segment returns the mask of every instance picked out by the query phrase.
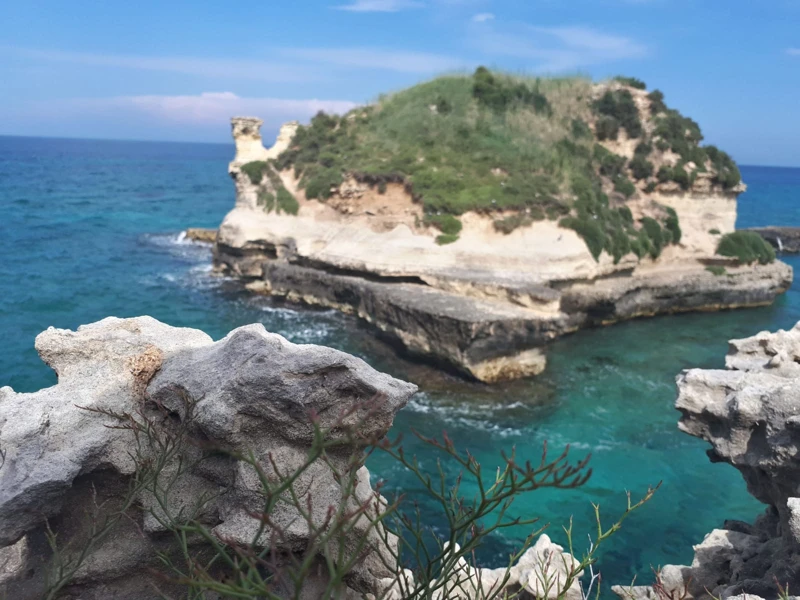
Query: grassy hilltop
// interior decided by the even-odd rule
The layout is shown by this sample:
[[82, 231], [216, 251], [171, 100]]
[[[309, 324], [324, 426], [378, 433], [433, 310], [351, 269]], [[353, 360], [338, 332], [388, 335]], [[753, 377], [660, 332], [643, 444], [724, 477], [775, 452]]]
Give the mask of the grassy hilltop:
[[[550, 219], [581, 234], [596, 259], [604, 249], [617, 260], [629, 253], [657, 257], [666, 244], [680, 242], [681, 232], [677, 214], [667, 207], [655, 207], [652, 215], [635, 222], [626, 203], [631, 197], [645, 197], [659, 189], [689, 190], [702, 172], [718, 191], [730, 190], [740, 183], [740, 173], [730, 156], [714, 147], [699, 145], [703, 138], [698, 124], [665, 105], [661, 91], [645, 92], [643, 83], [633, 78], [619, 78], [599, 86], [583, 78], [531, 78], [492, 72], [480, 66], [473, 75], [447, 75], [379, 99], [375, 104], [359, 107], [342, 116], [317, 114], [308, 126], [300, 126], [291, 145], [274, 163], [279, 170], [292, 169], [308, 199], [327, 200], [347, 176], [384, 191], [389, 182], [401, 183], [423, 207], [427, 223], [440, 228], [439, 243], [455, 242], [462, 226], [457, 216], [470, 211], [492, 214], [497, 231], [506, 233], [537, 220]], [[612, 150], [626, 146], [632, 149], [626, 157]], [[247, 166], [260, 178], [260, 165]]]

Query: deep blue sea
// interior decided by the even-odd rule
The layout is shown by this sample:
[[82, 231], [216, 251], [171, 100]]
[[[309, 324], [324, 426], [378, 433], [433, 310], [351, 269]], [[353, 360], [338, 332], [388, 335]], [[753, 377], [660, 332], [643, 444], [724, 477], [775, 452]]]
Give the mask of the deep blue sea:
[[[547, 372], [535, 379], [490, 387], [468, 383], [395, 358], [365, 327], [336, 312], [307, 310], [244, 294], [235, 282], [210, 276], [210, 249], [182, 240], [179, 232], [189, 226], [216, 227], [234, 202], [234, 190], [225, 170], [234, 146], [0, 137], [0, 384], [29, 392], [55, 383], [55, 376], [39, 359], [33, 347], [34, 336], [49, 326], [72, 328], [110, 316], [128, 317], [147, 314], [173, 325], [201, 328], [217, 339], [238, 326], [256, 321], [296, 342], [329, 345], [358, 355], [375, 367], [419, 384], [422, 391], [396, 419], [393, 434], [405, 433], [407, 450], [418, 452], [423, 466], [434, 468], [434, 456], [410, 436], [412, 428], [431, 436], [446, 430], [458, 447], [478, 456], [486, 473], [495, 471], [501, 451], [516, 446], [518, 457], [538, 460], [544, 439], [554, 451], [569, 443], [576, 458], [592, 452], [593, 477], [580, 490], [533, 492], [514, 506], [515, 514], [551, 523], [550, 536], [563, 541], [562, 527], [574, 515], [577, 549], [593, 530], [591, 502], [599, 503], [603, 514], [613, 518], [624, 509], [626, 489], [636, 495], [662, 480], [662, 489], [609, 543], [599, 565], [607, 584], [648, 580], [651, 566], [691, 561], [693, 544], [726, 519], [752, 520], [763, 508], [747, 494], [742, 478], [732, 467], [708, 462], [705, 444], [678, 432], [674, 378], [685, 367], [722, 367], [728, 339], [791, 326], [800, 319], [800, 289], [797, 284], [771, 307], [728, 312], [661, 317], [581, 332], [552, 344]], [[800, 169], [745, 167], [741, 170], [749, 188], [739, 202], [739, 226], [800, 225]], [[424, 518], [437, 527], [436, 512], [407, 474], [381, 456], [370, 459], [373, 476], [421, 501]], [[506, 563], [503, 555], [528, 532], [515, 529], [484, 547], [482, 559], [499, 566]], [[783, 257], [797, 269], [799, 258]]]

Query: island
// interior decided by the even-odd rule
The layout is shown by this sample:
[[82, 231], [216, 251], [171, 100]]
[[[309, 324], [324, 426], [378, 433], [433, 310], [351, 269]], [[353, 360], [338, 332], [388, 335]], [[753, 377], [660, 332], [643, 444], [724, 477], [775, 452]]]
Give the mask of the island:
[[478, 68], [472, 75], [447, 75], [390, 95], [341, 116], [318, 113], [308, 125], [284, 124], [273, 147], [263, 147], [258, 117], [232, 118], [236, 155], [228, 170], [236, 186], [236, 205], [220, 224], [214, 247], [215, 270], [242, 279], [249, 290], [301, 303], [335, 308], [359, 317], [402, 351], [485, 383], [540, 374], [546, 366], [545, 348], [549, 341], [579, 329], [660, 314], [768, 305], [791, 285], [792, 271], [755, 232], [735, 231], [737, 196], [746, 189], [734, 160], [719, 148], [703, 145], [700, 125], [665, 104], [664, 95], [636, 79], [621, 77], [597, 83], [581, 78], [528, 78]]

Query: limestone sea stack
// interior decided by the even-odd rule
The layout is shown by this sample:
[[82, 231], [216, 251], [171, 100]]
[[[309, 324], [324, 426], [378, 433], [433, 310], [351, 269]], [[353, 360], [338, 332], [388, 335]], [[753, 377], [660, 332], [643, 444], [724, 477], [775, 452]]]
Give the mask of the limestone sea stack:
[[660, 92], [647, 92], [635, 81], [555, 83], [511, 78], [479, 69], [474, 76], [445, 77], [398, 93], [339, 117], [320, 114], [308, 126], [284, 125], [273, 148], [263, 149], [257, 118], [232, 118], [236, 155], [229, 169], [236, 188], [236, 205], [220, 225], [214, 253], [216, 270], [242, 278], [251, 290], [309, 304], [336, 308], [369, 321], [384, 338], [410, 353], [487, 383], [539, 374], [546, 366], [544, 347], [555, 338], [578, 329], [638, 317], [688, 311], [728, 309], [769, 304], [790, 286], [793, 272], [755, 235], [755, 252], [741, 253], [754, 242], [734, 235], [737, 197], [745, 188], [730, 157], [713, 147], [703, 147], [697, 124], [665, 106]]

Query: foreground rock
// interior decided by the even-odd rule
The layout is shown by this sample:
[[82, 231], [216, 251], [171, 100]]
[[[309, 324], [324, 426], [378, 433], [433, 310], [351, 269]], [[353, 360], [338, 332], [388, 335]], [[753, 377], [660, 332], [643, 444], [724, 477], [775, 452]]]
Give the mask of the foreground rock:
[[[768, 506], [766, 512], [753, 523], [725, 522], [724, 528], [712, 531], [695, 548], [694, 562], [689, 566], [668, 566], [662, 572], [662, 588], [677, 598], [687, 589], [692, 598], [733, 598], [745, 593], [748, 597], [779, 598], [781, 588], [790, 592], [800, 589], [800, 464], [800, 327], [800, 322], [791, 331], [763, 332], [751, 338], [731, 341], [725, 370], [691, 369], [678, 376], [679, 396], [675, 405], [682, 414], [679, 426], [681, 430], [710, 443], [709, 457], [712, 461], [729, 463], [741, 472], [752, 495]], [[632, 589], [615, 588], [622, 597], [656, 597], [652, 586]]]
[[[58, 385], [32, 394], [19, 394], [7, 387], [0, 389], [0, 446], [5, 454], [0, 476], [0, 547], [16, 545], [3, 551], [16, 576], [0, 570], [10, 599], [40, 598], [53, 560], [46, 541], [45, 519], [49, 520], [60, 545], [74, 550], [88, 539], [91, 522], [102, 523], [109, 510], [118, 509], [138, 464], [136, 439], [130, 430], [118, 428], [110, 413], [160, 417], [154, 406], [163, 406], [174, 422], [185, 422], [193, 439], [226, 451], [197, 462], [177, 477], [166, 506], [158, 505], [152, 495], [143, 492], [137, 500], [145, 510], [129, 510], [114, 532], [79, 566], [65, 592], [67, 598], [157, 598], [146, 570], [157, 566], [156, 551], [169, 552], [175, 538], [165, 534], [157, 515], [188, 510], [201, 497], [211, 498], [200, 517], [226, 543], [249, 543], [259, 528], [257, 514], [264, 502], [252, 469], [234, 456], [251, 452], [267, 469], [272, 455], [284, 469], [302, 464], [311, 442], [310, 410], [319, 415], [321, 427], [330, 427], [340, 415], [349, 413], [348, 419], [364, 421], [364, 439], [385, 434], [395, 415], [417, 388], [377, 372], [357, 358], [324, 347], [295, 345], [257, 325], [239, 328], [217, 343], [198, 330], [172, 328], [148, 317], [124, 320], [111, 318], [73, 331], [50, 329], [36, 338], [37, 351], [59, 376]], [[328, 505], [336, 505], [339, 492], [332, 467], [319, 462], [301, 478], [303, 493], [318, 502], [316, 519], [324, 519]], [[360, 586], [393, 574], [377, 560], [363, 562], [362, 572], [352, 573], [353, 585]], [[308, 541], [302, 522], [291, 526], [291, 534], [277, 550], [295, 551]], [[343, 447], [332, 466], [343, 466], [362, 446], [341, 435]], [[368, 501], [373, 496], [366, 468], [360, 469], [356, 501]], [[286, 526], [297, 519], [291, 510], [277, 510], [274, 518]], [[182, 458], [188, 462], [199, 447], [189, 445]], [[202, 556], [203, 544], [195, 539], [191, 550]]]
[[[46, 597], [88, 600], [145, 600], [185, 596], [186, 588], [177, 573], [165, 568], [159, 556], [185, 569], [185, 552], [197, 566], [215, 556], [208, 538], [192, 530], [175, 535], [184, 524], [202, 524], [215, 543], [231, 548], [270, 549], [268, 566], [294, 557], [305, 558], [333, 513], [357, 515], [335, 542], [335, 556], [356, 559], [344, 579], [343, 598], [401, 600], [399, 582], [414, 586], [413, 576], [393, 563], [394, 537], [359, 514], [359, 510], [379, 511], [386, 502], [370, 487], [370, 475], [362, 461], [364, 446], [381, 438], [417, 387], [377, 372], [361, 360], [330, 348], [293, 344], [256, 324], [236, 329], [218, 343], [197, 330], [170, 327], [146, 316], [132, 319], [109, 318], [74, 331], [49, 329], [35, 339], [39, 355], [58, 373], [58, 385], [28, 395], [0, 387], [0, 598], [34, 600]], [[556, 598], [578, 562], [543, 534], [511, 569], [473, 569], [463, 559], [433, 599], [473, 599], [478, 589], [519, 593], [519, 599]], [[268, 499], [261, 477], [275, 485], [304, 465], [316, 434], [313, 420], [331, 447], [324, 460], [314, 460], [293, 484], [297, 501], [277, 503], [261, 531], [264, 502]], [[313, 554], [313, 567], [302, 583], [302, 600], [318, 600], [329, 581], [323, 557]], [[576, 580], [561, 597], [580, 600], [581, 593]], [[231, 573], [217, 563], [213, 581], [224, 581]], [[203, 599], [218, 600], [224, 597], [206, 590]], [[181, 552], [177, 539], [187, 544]], [[60, 550], [53, 554], [52, 539]]]
[[[241, 167], [255, 160], [267, 160], [289, 145], [297, 124], [283, 128], [277, 145], [268, 151], [261, 146], [258, 119], [235, 118], [232, 125], [238, 153], [229, 168], [237, 191], [236, 205], [220, 226], [213, 256], [217, 270], [242, 278], [252, 290], [307, 303], [337, 308], [370, 322], [386, 339], [410, 353], [487, 382], [539, 374], [545, 367], [544, 346], [556, 337], [586, 327], [657, 314], [766, 305], [791, 285], [792, 269], [780, 261], [769, 265], [745, 265], [714, 255], [719, 235], [735, 230], [736, 197], [743, 187], [722, 191], [700, 176], [690, 192], [665, 183], [648, 197], [626, 202], [636, 218], [649, 214], [653, 201], [676, 211], [683, 230], [680, 246], [666, 246], [657, 262], [628, 254], [617, 263], [604, 251], [596, 261], [578, 234], [549, 220], [539, 221], [506, 234], [496, 231], [491, 217], [471, 212], [462, 216], [463, 229], [457, 242], [441, 246], [435, 242], [436, 231], [423, 225], [422, 208], [401, 184], [389, 182], [382, 194], [354, 180], [347, 180], [327, 202], [306, 199], [291, 171], [263, 177], [258, 186]], [[280, 186], [298, 202], [297, 215], [265, 208], [265, 200], [279, 195]]]
[[791, 253], [796, 253], [800, 252], [800, 227], [782, 227], [770, 226], [761, 228], [750, 228], [749, 230], [758, 233], [763, 239], [771, 244], [774, 248], [780, 252]]

